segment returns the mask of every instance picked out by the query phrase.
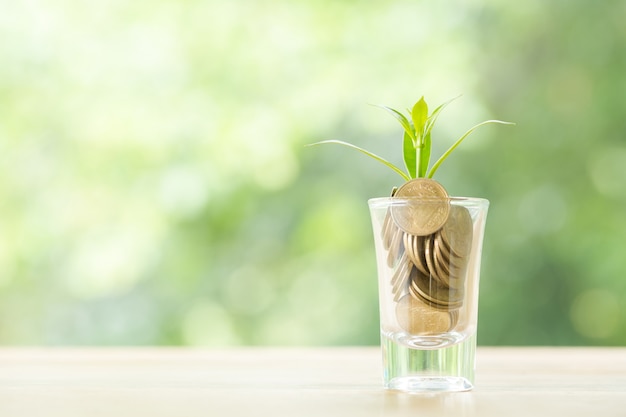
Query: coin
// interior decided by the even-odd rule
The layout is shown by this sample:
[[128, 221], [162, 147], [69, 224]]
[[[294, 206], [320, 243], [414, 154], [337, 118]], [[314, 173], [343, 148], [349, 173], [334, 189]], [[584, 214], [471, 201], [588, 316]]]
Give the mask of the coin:
[[460, 308], [464, 305], [462, 300], [452, 303], [442, 303], [438, 301], [434, 301], [433, 299], [426, 296], [412, 283], [409, 287], [408, 293], [413, 297], [420, 300], [427, 305], [434, 309], [444, 311], [449, 311]]
[[458, 309], [454, 310], [449, 311], [450, 318], [451, 324], [449, 330], [452, 330], [457, 324], [458, 323], [460, 314]]
[[413, 244], [413, 249], [417, 261], [416, 265], [420, 271], [427, 275], [429, 274], [427, 263], [425, 257], [426, 256], [425, 251], [424, 245], [425, 241], [425, 237], [415, 237]]
[[392, 205], [391, 210], [394, 221], [399, 227], [408, 233], [419, 236], [424, 236], [432, 234], [444, 225], [449, 215], [450, 210], [449, 197], [445, 189], [437, 182], [431, 179], [423, 178], [417, 178], [409, 181], [402, 185], [396, 192], [394, 198], [407, 198], [407, 203], [400, 205]]
[[450, 253], [462, 258], [468, 256], [471, 252], [473, 232], [473, 226], [471, 216], [468, 210], [464, 207], [453, 205], [450, 208], [449, 217], [441, 229], [440, 233], [441, 237], [441, 242], [445, 244]]
[[431, 235], [424, 239], [424, 255], [428, 269], [429, 275], [440, 283], [444, 283], [445, 278], [437, 267], [436, 261], [434, 257], [433, 236]]
[[390, 211], [387, 210], [381, 229], [381, 234], [384, 250], [388, 250], [390, 246], [393, 231], [396, 227], [392, 220]]
[[465, 285], [466, 278], [467, 272], [467, 262], [461, 267], [457, 267], [453, 265], [450, 266], [450, 273], [448, 279], [448, 287], [455, 289], [463, 289]]
[[404, 235], [404, 244], [405, 250], [408, 254], [409, 258], [416, 267], [421, 271], [426, 274], [428, 274], [428, 271], [424, 257], [423, 245], [422, 241], [422, 237], [417, 236], [406, 233]]
[[388, 251], [387, 263], [389, 267], [393, 267], [396, 263], [397, 260], [401, 253], [403, 246], [402, 240], [403, 232], [399, 228], [395, 228], [392, 234], [391, 241]]
[[450, 288], [440, 283], [436, 280], [420, 272], [414, 268], [410, 277], [411, 280], [409, 290], [412, 295], [425, 301], [435, 308], [448, 310], [461, 307], [463, 302], [464, 292], [461, 288]]
[[435, 268], [436, 274], [439, 279], [440, 283], [450, 288], [450, 280], [449, 261], [442, 259], [437, 255], [436, 248], [433, 255], [434, 259], [433, 263]]
[[452, 204], [445, 189], [438, 182], [428, 179], [420, 178], [409, 181], [392, 193], [392, 203], [383, 220], [381, 235], [384, 247], [387, 251], [387, 265], [394, 270], [390, 282], [398, 323], [404, 330], [412, 334], [424, 334], [450, 331], [458, 325], [465, 296], [465, 283], [472, 248], [473, 224], [470, 212], [464, 207]]
[[[391, 238], [395, 227], [396, 227], [392, 221], [390, 209], [388, 209], [385, 214], [385, 215], [381, 229], [381, 235], [383, 242], [383, 246], [385, 250], [388, 250], [391, 242]], [[398, 188], [399, 187], [393, 187], [390, 196], [393, 198]]]
[[409, 280], [410, 272], [413, 267], [412, 263], [407, 257], [406, 252], [400, 259], [397, 267], [391, 280], [392, 289], [392, 293], [394, 296], [394, 301], [398, 301], [401, 295], [406, 288]]
[[442, 333], [448, 331], [452, 324], [452, 317], [450, 313], [433, 309], [419, 300], [414, 298], [407, 294], [402, 297], [398, 302], [396, 306], [396, 317], [401, 328], [413, 335], [438, 333]]
[[444, 243], [440, 233], [439, 232], [435, 234], [434, 243], [434, 248], [435, 256], [443, 262], [449, 264], [451, 256], [450, 251], [446, 244]]
[[463, 285], [464, 273], [461, 272], [465, 269], [468, 262], [468, 257], [460, 258], [445, 253], [440, 242], [438, 236], [433, 239], [434, 248], [433, 253], [434, 251], [434, 266], [441, 283], [449, 287], [455, 288], [459, 288]]

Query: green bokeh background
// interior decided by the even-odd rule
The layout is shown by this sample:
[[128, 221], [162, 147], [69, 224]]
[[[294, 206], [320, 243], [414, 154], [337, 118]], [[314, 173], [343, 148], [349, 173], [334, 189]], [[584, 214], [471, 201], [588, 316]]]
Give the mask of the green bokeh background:
[[452, 195], [484, 197], [491, 201], [483, 255], [478, 341], [483, 345], [626, 345], [626, 2], [620, 0], [434, 1], [141, 0], [127, 1], [36, 0], [29, 2], [3, 2], [0, 22], [0, 343], [6, 345], [373, 345], [379, 342], [376, 270], [367, 198], [385, 195], [402, 180], [394, 172], [360, 154], [338, 147], [304, 148], [307, 143], [325, 139], [345, 139], [401, 164], [401, 127], [373, 103], [405, 109], [423, 95], [432, 106], [463, 94], [443, 112], [434, 133], [434, 155], [438, 155], [469, 127], [488, 118], [515, 121], [516, 127], [488, 125], [471, 136], [442, 166], [436, 177]]

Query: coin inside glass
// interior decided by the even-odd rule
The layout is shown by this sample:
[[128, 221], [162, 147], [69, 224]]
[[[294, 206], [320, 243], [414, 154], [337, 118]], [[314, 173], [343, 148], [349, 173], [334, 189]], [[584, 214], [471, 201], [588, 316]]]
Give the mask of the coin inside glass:
[[398, 259], [401, 253], [403, 246], [402, 240], [403, 234], [402, 230], [395, 228], [392, 236], [390, 245], [388, 251], [387, 263], [389, 267], [393, 267]]
[[411, 281], [409, 291], [416, 296], [432, 304], [435, 308], [450, 309], [459, 308], [463, 302], [464, 292], [462, 288], [447, 287], [429, 276], [422, 274], [414, 268], [410, 277]]
[[396, 317], [401, 328], [413, 335], [440, 333], [448, 331], [452, 324], [452, 316], [447, 312], [434, 309], [407, 294], [401, 298], [396, 306]]
[[441, 242], [451, 254], [455, 255], [462, 258], [468, 256], [471, 251], [473, 232], [473, 225], [470, 213], [465, 207], [453, 205], [450, 208], [449, 217], [441, 229], [440, 233], [441, 237]]
[[402, 185], [397, 191], [394, 197], [406, 199], [402, 204], [393, 205], [391, 208], [393, 219], [396, 225], [408, 233], [419, 236], [424, 236], [429, 235], [440, 229], [445, 223], [449, 215], [450, 209], [449, 197], [445, 189], [437, 182], [431, 179], [423, 178], [417, 178], [409, 181]]
[[394, 301], [397, 301], [406, 288], [408, 283], [411, 270], [413, 266], [412, 262], [407, 258], [406, 253], [401, 257], [395, 272], [391, 280], [392, 289], [392, 293], [394, 296]]

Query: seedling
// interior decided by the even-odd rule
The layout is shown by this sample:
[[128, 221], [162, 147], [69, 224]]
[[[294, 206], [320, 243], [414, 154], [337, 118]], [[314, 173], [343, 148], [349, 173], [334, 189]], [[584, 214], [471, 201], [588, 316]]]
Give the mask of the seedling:
[[403, 159], [405, 164], [406, 172], [394, 164], [375, 154], [362, 148], [347, 142], [339, 140], [327, 140], [314, 143], [308, 146], [332, 143], [342, 145], [357, 150], [382, 163], [397, 173], [406, 181], [416, 178], [432, 178], [440, 166], [455, 149], [476, 129], [486, 124], [503, 124], [512, 125], [513, 123], [497, 120], [490, 120], [484, 121], [470, 128], [451, 146], [441, 156], [434, 164], [430, 167], [431, 151], [431, 132], [440, 113], [453, 99], [446, 102], [434, 109], [429, 116], [428, 111], [428, 105], [422, 96], [405, 115], [395, 109], [384, 106], [378, 106], [391, 114], [403, 127]]

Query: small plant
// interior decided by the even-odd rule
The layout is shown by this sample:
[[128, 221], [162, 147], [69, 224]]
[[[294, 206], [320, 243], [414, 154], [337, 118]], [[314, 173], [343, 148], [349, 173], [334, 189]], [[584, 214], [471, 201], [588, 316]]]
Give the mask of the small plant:
[[406, 168], [406, 172], [390, 162], [375, 154], [350, 143], [338, 140], [327, 140], [311, 144], [310, 146], [331, 143], [343, 145], [357, 150], [384, 164], [397, 173], [406, 181], [416, 178], [432, 178], [439, 167], [452, 152], [475, 130], [481, 126], [494, 123], [501, 124], [515, 124], [498, 120], [490, 120], [484, 121], [474, 126], [464, 133], [429, 169], [431, 154], [431, 132], [440, 113], [453, 99], [446, 102], [434, 109], [429, 116], [428, 111], [428, 106], [423, 97], [413, 105], [412, 110], [407, 110], [408, 117], [393, 108], [382, 106], [378, 106], [391, 114], [402, 126], [404, 130], [403, 137], [403, 157]]

